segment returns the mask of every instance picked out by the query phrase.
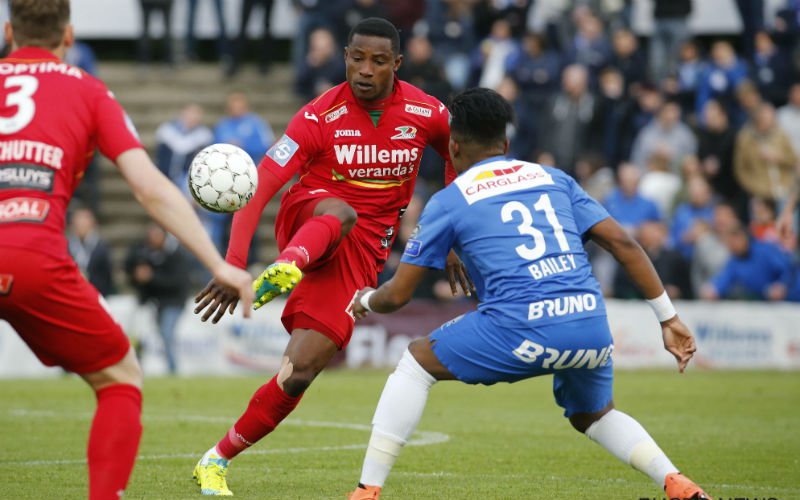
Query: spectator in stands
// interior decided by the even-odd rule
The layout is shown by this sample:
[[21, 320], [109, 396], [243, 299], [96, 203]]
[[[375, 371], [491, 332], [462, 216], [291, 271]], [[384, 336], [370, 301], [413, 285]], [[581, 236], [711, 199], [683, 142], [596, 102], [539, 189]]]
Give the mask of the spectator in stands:
[[739, 84], [747, 78], [747, 65], [738, 58], [732, 45], [728, 41], [720, 40], [713, 43], [711, 53], [711, 59], [700, 78], [695, 109], [696, 113], [700, 115], [707, 101], [713, 98], [721, 102], [730, 116], [734, 116], [740, 111], [735, 99], [735, 92]]
[[[229, 41], [226, 30], [225, 14], [223, 6], [223, 0], [213, 0], [214, 11], [216, 16], [217, 32], [217, 42], [216, 47], [218, 59], [223, 62], [226, 71], [229, 71], [231, 60]], [[187, 27], [185, 42], [185, 56], [187, 60], [194, 61], [198, 60], [197, 49], [197, 38], [195, 34], [195, 29], [198, 0], [188, 0]]]
[[678, 83], [677, 93], [676, 97], [681, 106], [684, 116], [691, 116], [695, 114], [695, 107], [697, 99], [697, 94], [702, 76], [706, 70], [707, 63], [701, 58], [699, 46], [695, 40], [690, 39], [683, 42], [680, 48], [679, 59], [676, 76]]
[[601, 146], [599, 142], [602, 137], [598, 130], [601, 125], [598, 113], [598, 102], [588, 89], [589, 79], [588, 71], [583, 65], [573, 64], [565, 68], [562, 77], [561, 91], [553, 96], [542, 111], [542, 123], [540, 127], [542, 131], [542, 148], [553, 155], [557, 166], [570, 173], [574, 171], [575, 160], [584, 153], [600, 150]]
[[476, 21], [475, 29], [476, 33], [479, 38], [484, 38], [490, 33], [495, 22], [499, 19], [504, 19], [509, 25], [513, 37], [519, 39], [525, 31], [525, 25], [529, 9], [534, 0], [479, 0], [474, 2], [474, 14]]
[[415, 25], [415, 34], [427, 36], [435, 48], [437, 53], [443, 62], [447, 79], [456, 91], [464, 89], [468, 85], [470, 74], [470, 55], [477, 46], [477, 40], [474, 29], [474, 19], [471, 7], [468, 1], [460, 0], [451, 1], [437, 0], [431, 0], [426, 3], [426, 10], [424, 19]]
[[176, 118], [160, 125], [156, 131], [156, 163], [164, 174], [185, 191], [187, 184], [187, 174], [190, 163], [197, 152], [204, 147], [213, 143], [214, 139], [213, 133], [209, 127], [203, 125], [203, 108], [197, 104], [192, 103], [185, 106]]
[[603, 202], [610, 215], [616, 219], [625, 229], [634, 234], [641, 224], [646, 221], [660, 221], [661, 217], [657, 205], [651, 200], [643, 197], [639, 192], [639, 185], [641, 177], [641, 171], [637, 166], [631, 163], [624, 163], [618, 167], [617, 173], [618, 185]]
[[595, 86], [601, 69], [611, 61], [612, 53], [611, 46], [605, 34], [603, 25], [599, 18], [594, 15], [587, 15], [579, 18], [576, 33], [566, 51], [565, 58], [568, 63], [582, 65], [588, 69], [590, 81]]
[[97, 60], [94, 51], [91, 46], [84, 42], [76, 40], [72, 46], [67, 49], [64, 59], [66, 63], [80, 68], [90, 75], [97, 77]]
[[696, 132], [698, 139], [698, 156], [702, 166], [702, 173], [710, 183], [715, 191], [725, 199], [732, 203], [738, 203], [743, 193], [733, 174], [733, 156], [736, 134], [730, 124], [727, 113], [719, 101], [712, 99], [706, 103], [700, 125]]
[[479, 87], [495, 89], [505, 75], [507, 57], [517, 50], [517, 44], [512, 37], [510, 24], [504, 19], [499, 19], [494, 22], [490, 35], [482, 41], [472, 55], [471, 60], [472, 71]]
[[452, 93], [452, 88], [447, 79], [441, 63], [434, 55], [434, 49], [427, 37], [420, 35], [415, 35], [408, 40], [403, 62], [399, 71], [399, 78], [414, 85], [443, 102], [447, 102], [447, 98]]
[[720, 272], [702, 288], [701, 297], [706, 300], [728, 299], [780, 301], [786, 300], [790, 288], [794, 283], [794, 273], [788, 256], [781, 248], [774, 244], [753, 239], [742, 225], [737, 225], [722, 232], [722, 239], [731, 256]]
[[796, 155], [800, 156], [800, 83], [795, 83], [790, 88], [788, 95], [788, 103], [777, 111], [777, 117], [779, 125], [783, 131], [789, 138]]
[[610, 61], [610, 65], [618, 69], [624, 78], [624, 86], [627, 93], [632, 85], [638, 85], [646, 80], [646, 61], [643, 54], [639, 49], [639, 45], [638, 40], [633, 32], [627, 29], [622, 29], [614, 32], [612, 40], [613, 52]]
[[513, 79], [506, 76], [500, 83], [495, 91], [513, 106], [516, 121], [507, 135], [510, 141], [509, 156], [524, 160], [531, 160], [539, 142], [539, 133], [535, 114], [525, 102], [519, 88]]
[[741, 35], [744, 47], [744, 54], [746, 58], [752, 61], [756, 50], [757, 41], [755, 41], [758, 32], [764, 29], [764, 0], [736, 0], [736, 4], [742, 21], [743, 31]]
[[634, 102], [625, 90], [625, 82], [622, 74], [616, 67], [607, 67], [600, 73], [599, 82], [599, 105], [598, 112], [602, 137], [601, 150], [608, 165], [617, 165], [629, 156], [624, 152], [630, 150], [628, 145], [626, 149], [626, 131], [629, 127], [634, 110]]
[[239, 92], [233, 92], [227, 97], [226, 114], [216, 125], [214, 131], [214, 140], [218, 143], [230, 143], [243, 149], [258, 163], [269, 147], [274, 142], [275, 137], [271, 127], [267, 122], [256, 114], [250, 111], [250, 106], [246, 94]]
[[684, 258], [691, 260], [696, 240], [699, 234], [698, 223], [710, 224], [713, 218], [714, 210], [714, 205], [713, 193], [705, 178], [698, 174], [688, 179], [687, 184], [688, 200], [678, 205], [673, 216], [670, 234], [672, 245]]
[[694, 249], [691, 264], [691, 280], [694, 297], [700, 297], [703, 286], [719, 273], [728, 261], [730, 254], [722, 239], [722, 234], [726, 231], [741, 224], [734, 207], [726, 203], [720, 203], [715, 206], [711, 223], [700, 220], [695, 228], [696, 233]]
[[226, 77], [233, 77], [238, 73], [243, 59], [247, 42], [247, 29], [252, 13], [256, 6], [260, 6], [263, 14], [260, 40], [258, 50], [258, 67], [259, 73], [263, 75], [268, 72], [271, 62], [273, 39], [270, 29], [271, 23], [271, 14], [274, 0], [243, 0], [241, 6], [240, 15], [239, 30], [234, 44], [232, 61], [227, 70]]
[[173, 375], [177, 370], [176, 351], [176, 327], [182, 313], [188, 293], [188, 282], [186, 278], [189, 266], [187, 256], [176, 240], [155, 223], [148, 224], [145, 240], [131, 245], [125, 263], [125, 269], [131, 284], [137, 291], [140, 304], [150, 304], [155, 306], [159, 332], [164, 344], [164, 350], [169, 372]]
[[506, 59], [506, 75], [513, 79], [521, 93], [521, 101], [532, 110], [545, 103], [550, 96], [558, 87], [561, 68], [561, 61], [558, 53], [547, 48], [544, 37], [528, 31], [522, 38], [521, 45]]
[[[636, 232], [636, 238], [650, 259], [664, 284], [664, 289], [672, 300], [693, 298], [689, 271], [689, 262], [678, 252], [669, 248], [667, 244], [668, 240], [667, 229], [663, 223], [654, 221], [647, 221], [642, 223]], [[614, 297], [626, 299], [645, 299], [622, 266], [618, 266], [614, 281]]]
[[734, 172], [737, 180], [750, 196], [759, 196], [769, 200], [779, 201], [788, 195], [795, 179], [797, 159], [789, 139], [777, 125], [774, 108], [768, 103], [762, 103], [752, 121], [739, 132], [736, 140], [734, 162]]
[[697, 150], [697, 139], [689, 127], [681, 121], [681, 109], [676, 101], [667, 101], [660, 108], [655, 119], [643, 128], [635, 139], [631, 156], [631, 161], [642, 169], [646, 167], [648, 161], [655, 152], [668, 158], [673, 171], [677, 172], [684, 157], [696, 154]]
[[601, 155], [595, 154], [588, 154], [581, 157], [576, 161], [575, 172], [576, 179], [584, 190], [595, 200], [603, 200], [615, 189], [615, 180], [613, 170], [605, 164]]
[[300, 67], [296, 73], [295, 91], [306, 100], [312, 100], [343, 80], [345, 73], [344, 61], [338, 47], [333, 34], [328, 28], [321, 27], [314, 30], [311, 34], [309, 40], [309, 51]]
[[[336, 37], [338, 47], [338, 42], [346, 40], [352, 28], [356, 26], [361, 20], [371, 17], [387, 18], [387, 10], [380, 0], [351, 0], [346, 7], [342, 16], [343, 21], [339, 27], [339, 31]], [[342, 77], [338, 80], [341, 81]]]
[[692, 0], [655, 0], [653, 15], [654, 24], [653, 33], [650, 39], [650, 49], [649, 53], [650, 73], [654, 81], [661, 81], [677, 69], [676, 65], [681, 44], [690, 37], [688, 18], [692, 10]]
[[749, 230], [753, 237], [758, 240], [778, 244], [782, 243], [776, 228], [777, 209], [774, 201], [758, 197], [753, 197], [750, 201], [750, 219]]
[[646, 170], [642, 176], [639, 187], [639, 193], [644, 197], [655, 202], [661, 215], [668, 219], [672, 213], [676, 200], [683, 187], [683, 178], [671, 168], [669, 157], [661, 152], [656, 152], [648, 159]]
[[753, 59], [752, 79], [756, 84], [762, 97], [777, 107], [786, 104], [788, 91], [792, 81], [792, 70], [790, 57], [776, 46], [770, 34], [764, 31], [759, 31], [755, 36], [755, 52]]
[[139, 0], [141, 11], [141, 33], [139, 39], [139, 47], [138, 52], [139, 62], [144, 66], [138, 74], [143, 75], [146, 67], [151, 61], [151, 17], [159, 12], [163, 20], [164, 32], [162, 39], [163, 51], [163, 58], [168, 68], [172, 68], [175, 62], [173, 48], [171, 17], [173, 4], [173, 0]]
[[102, 296], [107, 296], [114, 292], [113, 279], [113, 270], [110, 249], [108, 245], [101, 237], [97, 229], [97, 220], [92, 211], [87, 208], [77, 208], [72, 213], [70, 219], [70, 227], [68, 237], [68, 246], [70, 254], [75, 261], [82, 274], [98, 291]]
[[764, 102], [760, 93], [755, 83], [750, 80], [745, 79], [740, 82], [735, 90], [735, 97], [736, 101], [733, 107], [734, 111], [731, 117], [732, 123], [734, 127], [738, 132], [745, 124], [753, 119], [762, 103]]
[[[291, 0], [299, 14], [297, 28], [291, 48], [291, 57], [292, 65], [296, 70], [300, 68], [308, 51], [308, 45], [311, 32], [320, 27], [326, 27], [332, 31], [342, 24], [342, 15], [352, 0]], [[338, 42], [343, 45], [344, 40]]]

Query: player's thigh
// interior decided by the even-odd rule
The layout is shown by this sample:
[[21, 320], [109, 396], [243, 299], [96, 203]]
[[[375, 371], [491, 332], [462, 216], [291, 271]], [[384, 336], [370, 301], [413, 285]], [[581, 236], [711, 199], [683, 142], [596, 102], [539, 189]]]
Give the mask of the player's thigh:
[[362, 248], [360, 242], [349, 236], [342, 241], [337, 252], [328, 259], [320, 266], [306, 273], [303, 278], [291, 294], [284, 309], [282, 320], [287, 330], [291, 332], [297, 329], [309, 329], [323, 334], [335, 343], [339, 349], [344, 348], [351, 338], [355, 321], [352, 310], [355, 293], [363, 288], [376, 286], [377, 270], [375, 262]]
[[275, 229], [276, 240], [279, 249], [283, 249], [303, 224], [316, 215], [317, 208], [325, 200], [324, 208], [326, 204], [333, 206], [346, 203], [323, 189], [309, 190], [297, 187], [293, 187], [283, 195], [276, 220]]
[[0, 247], [0, 273], [13, 276], [13, 284], [9, 293], [0, 297], [0, 318], [7, 320], [20, 336], [43, 363], [49, 366], [60, 366], [67, 370], [79, 373], [88, 373], [97, 371], [120, 362], [130, 348], [130, 343], [118, 324], [111, 317], [102, 298], [95, 288], [85, 280], [72, 261], [53, 258], [47, 255]]
[[430, 338], [433, 352], [445, 368], [459, 380], [472, 384], [493, 384], [499, 382], [512, 382], [541, 374], [537, 367], [516, 356], [513, 351], [525, 339], [520, 333], [498, 325], [491, 317], [478, 311], [473, 311], [446, 323], [430, 334]]
[[557, 360], [550, 366], [554, 374], [553, 385], [554, 396], [558, 405], [564, 408], [564, 415], [568, 417], [577, 414], [593, 414], [606, 408], [613, 400], [613, 363], [611, 355], [613, 351], [613, 343], [606, 317], [585, 319], [566, 323], [560, 326], [563, 340], [557, 344], [557, 352], [553, 351], [546, 357]]

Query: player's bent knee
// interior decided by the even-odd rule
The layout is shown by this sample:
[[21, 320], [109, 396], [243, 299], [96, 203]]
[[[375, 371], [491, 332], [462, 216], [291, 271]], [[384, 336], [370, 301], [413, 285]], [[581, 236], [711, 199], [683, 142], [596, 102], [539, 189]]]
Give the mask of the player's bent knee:
[[586, 430], [595, 422], [601, 418], [614, 408], [613, 402], [610, 402], [607, 406], [598, 412], [588, 413], [576, 413], [570, 416], [569, 420], [574, 429], [581, 433], [586, 433]]
[[357, 221], [358, 217], [357, 213], [354, 208], [347, 204], [343, 204], [337, 216], [340, 220], [342, 225], [341, 233], [343, 237], [348, 234], [355, 225]]
[[297, 397], [304, 393], [306, 389], [310, 386], [316, 376], [316, 373], [309, 371], [302, 372], [295, 370], [290, 376], [283, 381], [282, 388], [287, 395], [291, 397]]
[[96, 391], [108, 386], [118, 384], [125, 384], [132, 385], [141, 389], [143, 385], [143, 372], [134, 352], [132, 348], [120, 361], [115, 364], [98, 371], [81, 375], [88, 384]]

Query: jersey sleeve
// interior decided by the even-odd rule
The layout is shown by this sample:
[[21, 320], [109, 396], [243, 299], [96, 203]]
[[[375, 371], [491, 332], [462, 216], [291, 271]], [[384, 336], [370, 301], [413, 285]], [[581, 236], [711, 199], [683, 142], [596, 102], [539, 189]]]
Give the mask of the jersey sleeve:
[[610, 216], [607, 210], [597, 201], [588, 195], [580, 185], [573, 179], [565, 174], [565, 176], [570, 187], [570, 196], [574, 218], [578, 231], [583, 235], [596, 224], [604, 220]]
[[444, 104], [439, 103], [439, 107], [434, 124], [429, 143], [445, 161], [445, 186], [449, 185], [457, 176], [450, 157], [449, 150], [450, 127], [449, 129], [450, 113]]
[[438, 196], [434, 196], [428, 203], [421, 214], [418, 225], [407, 242], [401, 262], [429, 268], [444, 269], [446, 265], [446, 259], [455, 241], [455, 232], [445, 208], [441, 203]]
[[102, 154], [115, 162], [119, 155], [128, 150], [143, 147], [139, 139], [138, 134], [131, 120], [111, 92], [104, 88], [100, 91], [96, 102], [94, 119], [97, 127], [97, 144]]
[[276, 177], [286, 183], [306, 164], [321, 151], [322, 135], [320, 120], [311, 105], [306, 105], [292, 118], [285, 132], [267, 151], [258, 168], [268, 170]]

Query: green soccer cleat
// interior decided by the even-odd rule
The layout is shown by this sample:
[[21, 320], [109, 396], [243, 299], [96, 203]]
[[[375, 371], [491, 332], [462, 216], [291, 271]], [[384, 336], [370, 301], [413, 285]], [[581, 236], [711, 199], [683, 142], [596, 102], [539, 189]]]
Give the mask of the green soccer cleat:
[[196, 466], [193, 473], [193, 477], [201, 489], [201, 495], [216, 496], [233, 496], [232, 492], [228, 487], [226, 481], [226, 476], [228, 468], [228, 460], [213, 454], [210, 454], [204, 464], [204, 459], [201, 459]]
[[302, 271], [292, 262], [275, 262], [266, 268], [253, 283], [253, 287], [256, 296], [253, 305], [253, 309], [257, 309], [274, 299], [276, 297], [293, 289], [303, 277]]

